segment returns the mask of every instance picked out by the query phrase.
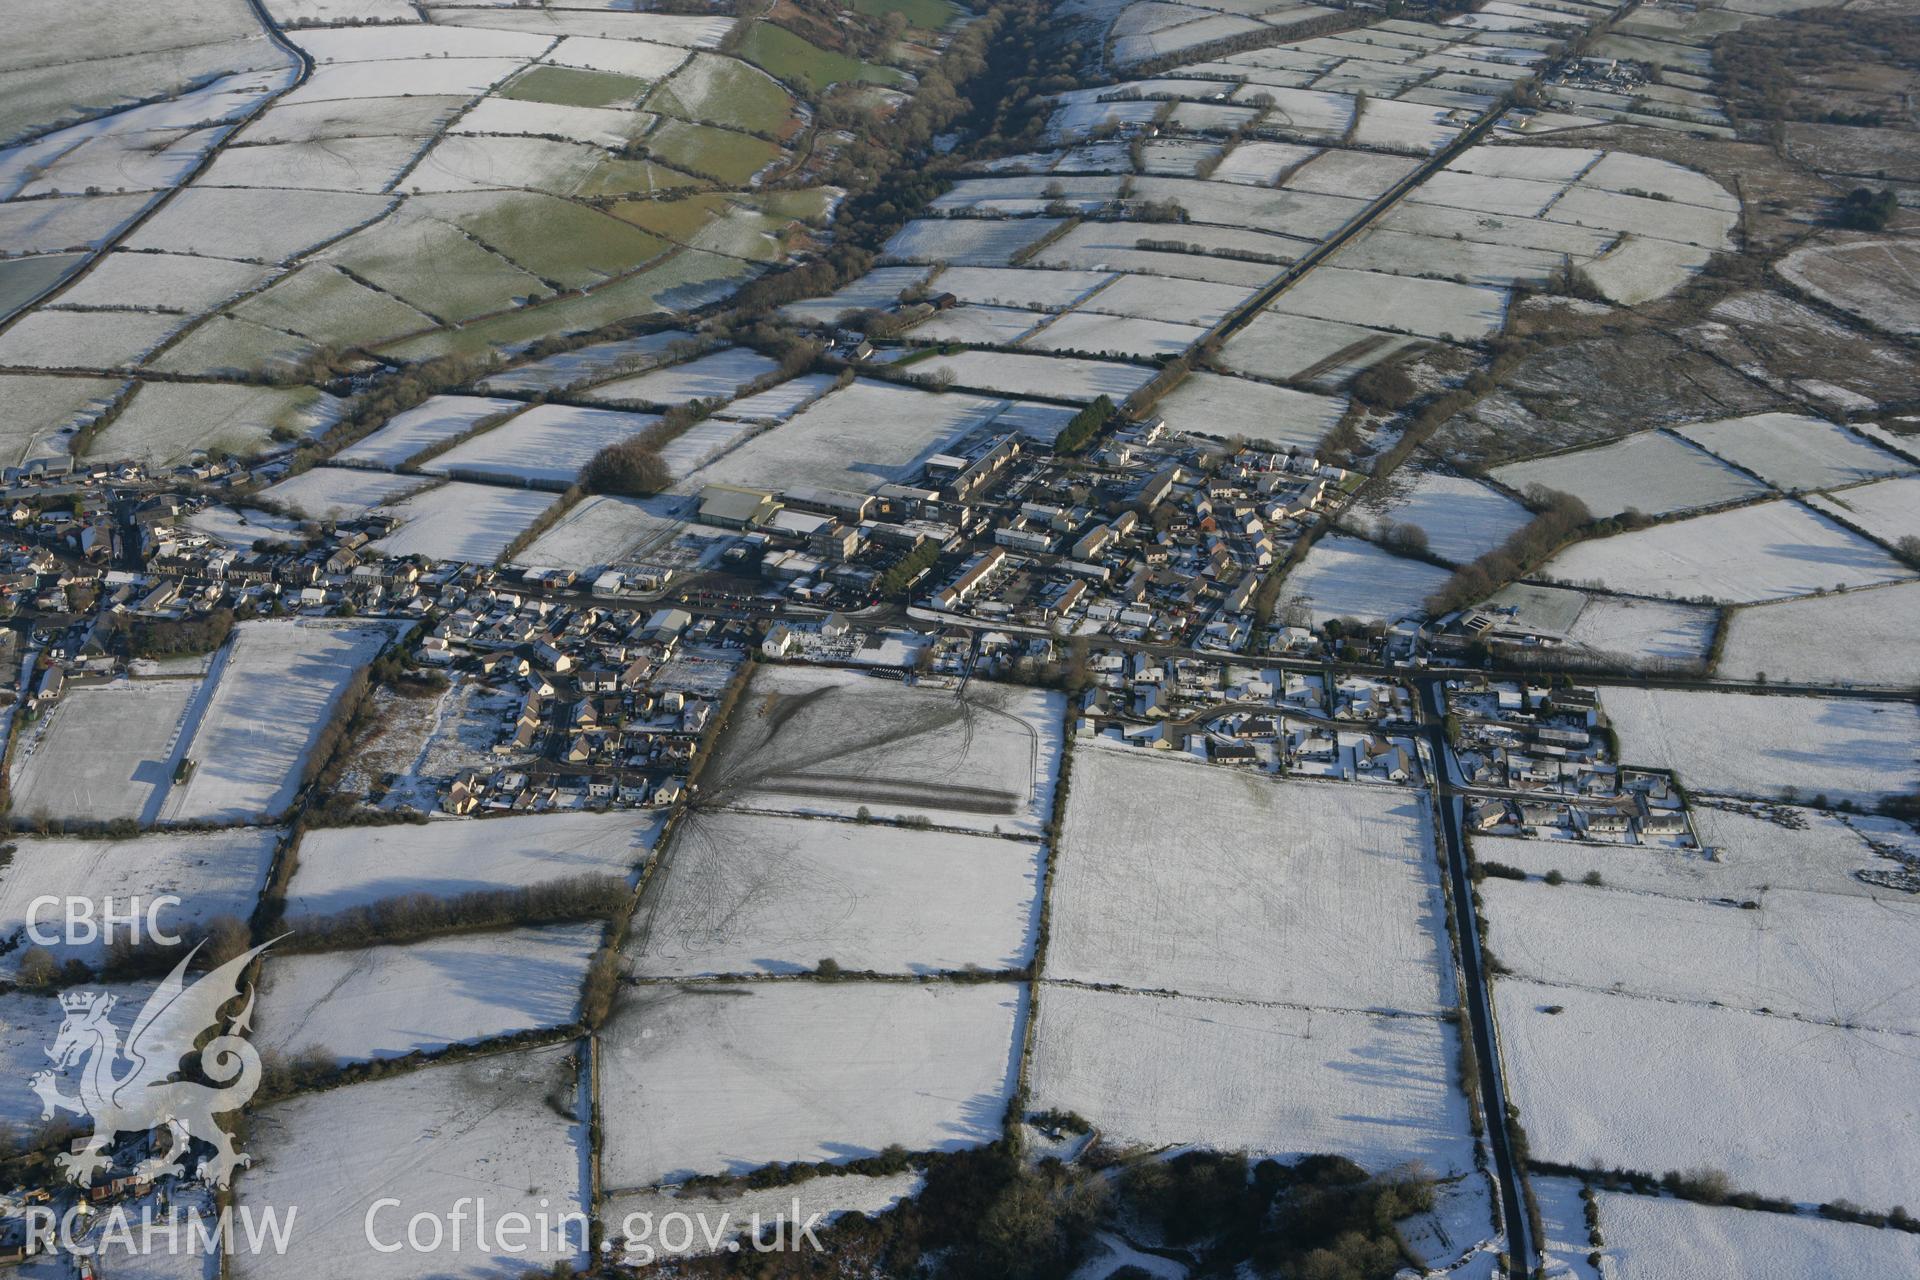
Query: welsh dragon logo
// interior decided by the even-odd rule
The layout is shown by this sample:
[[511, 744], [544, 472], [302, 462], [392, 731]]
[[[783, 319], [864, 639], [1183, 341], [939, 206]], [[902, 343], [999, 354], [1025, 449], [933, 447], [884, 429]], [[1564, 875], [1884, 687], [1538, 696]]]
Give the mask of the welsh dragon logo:
[[[244, 968], [269, 942], [217, 967], [189, 987], [184, 978], [199, 944], [183, 958], [142, 1007], [124, 1044], [110, 1017], [117, 997], [101, 992], [65, 992], [59, 997], [66, 1014], [53, 1046], [45, 1051], [60, 1073], [79, 1066], [79, 1096], [63, 1095], [55, 1069], [34, 1074], [30, 1086], [41, 1099], [43, 1120], [63, 1109], [90, 1117], [95, 1128], [81, 1149], [57, 1156], [57, 1163], [72, 1182], [87, 1187], [110, 1161], [105, 1152], [119, 1135], [167, 1127], [171, 1140], [167, 1153], [144, 1160], [134, 1172], [148, 1178], [181, 1174], [190, 1137], [210, 1144], [216, 1153], [202, 1168], [202, 1179], [215, 1187], [227, 1187], [236, 1168], [249, 1164], [252, 1158], [236, 1149], [214, 1117], [240, 1108], [252, 1097], [261, 1079], [261, 1057], [243, 1035], [249, 1031], [254, 993], [221, 1033], [199, 1046], [201, 1035], [219, 1026], [222, 1008], [238, 997]], [[200, 1073], [213, 1084], [177, 1078], [190, 1055], [197, 1056]]]

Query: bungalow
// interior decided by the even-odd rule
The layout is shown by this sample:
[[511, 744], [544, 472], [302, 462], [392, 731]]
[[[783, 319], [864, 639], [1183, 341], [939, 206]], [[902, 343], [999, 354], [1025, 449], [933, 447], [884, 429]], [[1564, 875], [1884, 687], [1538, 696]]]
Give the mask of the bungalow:
[[1468, 812], [1469, 823], [1474, 829], [1482, 831], [1491, 830], [1506, 824], [1509, 819], [1505, 803], [1497, 800], [1487, 800], [1473, 806]]
[[1643, 835], [1672, 836], [1688, 834], [1689, 829], [1685, 813], [1675, 810], [1655, 810], [1646, 813], [1640, 820], [1640, 830]]
[[1209, 745], [1209, 757], [1213, 762], [1233, 766], [1247, 766], [1256, 765], [1259, 761], [1258, 751], [1251, 745], [1243, 742], [1229, 742], [1211, 741]]
[[1519, 805], [1521, 823], [1523, 827], [1534, 830], [1547, 829], [1557, 829], [1566, 825], [1567, 815], [1566, 811], [1562, 806], [1551, 804], [1532, 802], [1524, 802]]
[[1611, 835], [1625, 835], [1630, 829], [1631, 822], [1627, 814], [1612, 810], [1592, 810], [1585, 813], [1586, 829], [1590, 834]]

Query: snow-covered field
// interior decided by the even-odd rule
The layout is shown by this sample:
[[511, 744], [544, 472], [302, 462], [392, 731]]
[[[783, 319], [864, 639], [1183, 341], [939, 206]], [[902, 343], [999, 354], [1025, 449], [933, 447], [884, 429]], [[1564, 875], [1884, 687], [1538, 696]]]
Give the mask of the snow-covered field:
[[521, 408], [521, 401], [456, 395], [439, 395], [394, 417], [378, 430], [339, 452], [336, 461], [386, 468], [396, 467], [428, 448], [470, 430], [481, 419]]
[[1908, 1140], [1920, 1078], [1910, 1036], [1824, 1025], [1718, 1007], [1547, 985], [1509, 976], [1495, 981], [1494, 992], [1510, 1098], [1520, 1110], [1534, 1158], [1555, 1163], [1654, 1170], [1708, 1167], [1725, 1171], [1737, 1188], [1807, 1202], [1844, 1197], [1880, 1209], [1908, 1200], [1920, 1175], [1920, 1147]]
[[942, 270], [930, 284], [930, 293], [952, 293], [960, 303], [1057, 312], [1068, 307], [1116, 277], [1104, 272], [955, 266]]
[[1342, 267], [1408, 275], [1431, 273], [1451, 278], [1457, 276], [1477, 284], [1509, 286], [1522, 281], [1545, 281], [1566, 261], [1565, 256], [1541, 249], [1444, 238], [1381, 228], [1369, 230], [1346, 245], [1330, 260]]
[[188, 517], [184, 523], [186, 527], [236, 550], [249, 550], [259, 541], [297, 540], [302, 522], [289, 516], [276, 515], [259, 509], [210, 505]]
[[585, 393], [585, 398], [601, 402], [668, 407], [696, 399], [733, 399], [741, 386], [779, 371], [778, 362], [749, 348], [735, 347], [716, 351], [689, 362], [658, 369], [597, 386]]
[[662, 513], [663, 500], [594, 495], [579, 503], [516, 558], [517, 563], [536, 568], [565, 568], [580, 572], [596, 566], [634, 560], [683, 529], [698, 533], [698, 527]]
[[[427, 1273], [450, 1280], [508, 1280], [559, 1262], [588, 1263], [588, 1136], [580, 1099], [576, 1047], [561, 1046], [485, 1056], [290, 1099], [254, 1112], [246, 1146], [255, 1161], [236, 1181], [241, 1208], [274, 1208], [293, 1223], [286, 1252], [235, 1250], [229, 1271], [243, 1280], [303, 1280], [321, 1274], [350, 1274], [365, 1280], [406, 1280]], [[418, 1213], [437, 1220], [444, 1232], [437, 1249], [417, 1251], [406, 1246], [409, 1221]], [[521, 1213], [533, 1229], [518, 1239], [519, 1253], [502, 1246], [503, 1216]], [[484, 1199], [491, 1249], [478, 1247], [472, 1216]], [[455, 1248], [453, 1211], [467, 1214]], [[435, 1237], [424, 1228], [418, 1238], [430, 1244]]]
[[1600, 1280], [1600, 1273], [1587, 1259], [1593, 1248], [1588, 1225], [1585, 1219], [1585, 1204], [1580, 1195], [1582, 1184], [1573, 1178], [1535, 1174], [1528, 1178], [1540, 1211], [1541, 1234], [1533, 1241], [1541, 1256], [1541, 1263], [1547, 1280]]
[[400, 529], [371, 545], [388, 556], [423, 555], [433, 559], [490, 564], [527, 528], [556, 501], [554, 493], [452, 481], [394, 503], [385, 510], [405, 521]]
[[1601, 1273], [1605, 1280], [1701, 1280], [1705, 1277], [1736, 1274], [1743, 1280], [1802, 1280], [1817, 1276], [1892, 1276], [1920, 1274], [1920, 1235], [1836, 1221], [1808, 1214], [1799, 1216], [1705, 1205], [1683, 1200], [1601, 1191], [1597, 1195], [1604, 1247]]
[[[11, 1153], [42, 1126], [42, 1104], [27, 1082], [38, 1072], [51, 1069], [46, 1052], [55, 1042], [66, 1013], [56, 993], [9, 990], [0, 994], [0, 1066], [14, 1086], [0, 1092], [0, 1151]], [[101, 984], [89, 988], [110, 995], [127, 1019], [142, 1007], [152, 991], [153, 983]], [[77, 1093], [77, 1079], [85, 1067], [78, 1064], [57, 1073], [57, 1084], [68, 1096]]]
[[583, 875], [629, 875], [648, 858], [662, 822], [656, 815], [563, 813], [407, 825], [313, 829], [303, 836], [288, 896], [288, 917], [323, 915], [401, 895], [421, 893], [448, 897], [468, 892], [536, 885]]
[[408, 944], [306, 954], [270, 955], [263, 972], [256, 1017], [256, 1044], [290, 1057], [316, 1047], [343, 1061], [389, 1058], [573, 1022], [578, 1013], [580, 988], [604, 927], [598, 921], [496, 932], [460, 934]]
[[1212, 180], [1264, 187], [1271, 186], [1284, 175], [1321, 153], [1317, 148], [1291, 143], [1263, 140], [1248, 140], [1237, 143], [1212, 172]]
[[1366, 621], [1390, 621], [1424, 612], [1424, 600], [1448, 580], [1448, 570], [1423, 562], [1395, 556], [1362, 539], [1332, 532], [1316, 542], [1302, 562], [1285, 581], [1280, 595], [1284, 606], [1300, 599], [1310, 611], [1316, 625], [1330, 618], [1356, 618]]
[[1589, 595], [1566, 639], [1591, 653], [1622, 656], [1636, 660], [1652, 659], [1688, 662], [1704, 659], [1713, 640], [1717, 614], [1713, 608], [1623, 597]]
[[266, 262], [284, 262], [377, 218], [393, 205], [392, 197], [372, 194], [189, 186], [176, 193], [165, 206], [133, 233], [122, 247], [132, 250], [154, 250]]
[[117, 681], [104, 685], [69, 689], [37, 726], [22, 726], [12, 759], [11, 802], [21, 815], [104, 820], [127, 818], [151, 822], [157, 819], [170, 788], [190, 710], [204, 703], [199, 680], [172, 679], [148, 681]]
[[901, 293], [925, 280], [930, 272], [926, 266], [893, 266], [876, 268], [831, 294], [790, 303], [781, 308], [780, 314], [797, 323], [810, 324], [833, 324], [843, 313], [871, 308], [887, 309], [896, 304]]
[[9, 405], [8, 421], [0, 422], [0, 464], [20, 465], [35, 457], [66, 455], [70, 434], [102, 414], [127, 384], [117, 379], [71, 377], [51, 374], [0, 375], [0, 393]]
[[1583, 266], [1584, 277], [1609, 301], [1631, 306], [1662, 297], [1683, 285], [1711, 261], [1713, 251], [1705, 247], [1646, 237], [1628, 236], [1601, 257]]
[[933, 376], [950, 369], [957, 386], [1009, 396], [1035, 396], [1076, 401], [1091, 401], [1104, 393], [1117, 404], [1152, 379], [1155, 371], [1147, 366], [1080, 358], [976, 351], [963, 351], [951, 356], [940, 356], [912, 366], [917, 373]]
[[653, 985], [627, 989], [601, 1038], [600, 1085], [604, 1106], [603, 1183], [610, 1189], [636, 1189], [703, 1173], [741, 1174], [773, 1161], [844, 1160], [872, 1154], [896, 1142], [910, 1150], [956, 1150], [994, 1142], [1015, 1080], [1027, 1002], [1026, 988], [1012, 985], [779, 981], [713, 986]]
[[886, 383], [859, 381], [821, 398], [779, 426], [754, 438], [688, 478], [681, 490], [692, 492], [709, 483], [778, 488], [812, 485], [862, 493], [881, 483], [911, 479], [922, 461], [952, 440], [989, 421], [1005, 407], [1002, 401], [955, 393], [941, 395]]
[[1390, 478], [1388, 490], [1360, 500], [1349, 509], [1345, 523], [1359, 533], [1383, 537], [1390, 525], [1412, 524], [1426, 533], [1429, 552], [1455, 564], [1467, 562], [1498, 546], [1533, 517], [1524, 507], [1478, 481], [1434, 471], [1423, 471], [1408, 480], [1403, 473]]
[[[131, 899], [140, 899], [143, 909], [160, 895], [177, 895], [179, 903], [158, 908], [155, 920], [169, 934], [228, 915], [244, 921], [252, 915], [281, 831], [275, 829], [249, 828], [178, 835], [144, 835], [127, 841], [23, 836], [12, 838], [13, 853], [0, 878], [0, 937], [22, 936], [21, 946], [0, 957], [0, 964], [10, 974], [24, 951], [35, 944], [18, 933], [27, 927], [36, 897], [84, 897], [94, 902], [97, 919], [109, 905], [124, 914]], [[73, 958], [96, 964], [107, 953], [104, 941], [82, 942], [77, 932], [72, 945], [62, 941], [48, 946], [58, 960]], [[65, 933], [62, 905], [39, 908], [43, 932]]]
[[1252, 288], [1270, 281], [1280, 271], [1279, 263], [1292, 261], [1312, 246], [1308, 241], [1247, 230], [1183, 225], [1176, 239], [1190, 246], [1229, 242], [1245, 249], [1257, 244], [1263, 256], [1257, 261], [1212, 256], [1207, 252], [1173, 252], [1138, 248], [1140, 242], [1158, 238], [1144, 233], [1138, 224], [1112, 224], [1085, 222], [1043, 248], [1033, 259], [1039, 266], [1124, 271], [1171, 278], [1203, 281]]
[[959, 266], [1004, 267], [1021, 250], [1052, 232], [1061, 222], [1054, 218], [982, 219], [941, 219], [911, 220], [889, 240], [883, 250], [883, 259], [901, 263], [940, 263]]
[[1033, 1107], [1077, 1111], [1115, 1145], [1195, 1145], [1283, 1158], [1335, 1151], [1375, 1171], [1415, 1160], [1441, 1175], [1474, 1167], [1466, 1100], [1454, 1086], [1457, 1040], [1450, 1023], [1434, 1017], [1304, 1009], [1182, 997], [1119, 993], [1048, 983], [1040, 988], [1030, 1078]]
[[1886, 891], [1860, 878], [1860, 872], [1893, 867], [1868, 841], [1891, 845], [1890, 837], [1880, 828], [1888, 820], [1855, 816], [1845, 818], [1825, 811], [1783, 805], [1725, 801], [1694, 804], [1690, 815], [1703, 848], [1698, 852], [1648, 847], [1584, 845], [1476, 835], [1473, 842], [1481, 857], [1511, 865], [1538, 876], [1558, 868], [1567, 879], [1579, 879], [1590, 871], [1600, 871], [1607, 886], [1631, 891], [1712, 900], [1756, 901], [1774, 892], [1879, 895]]
[[689, 814], [676, 829], [663, 884], [636, 930], [632, 969], [643, 976], [701, 976], [741, 973], [794, 973], [809, 969], [830, 957], [846, 970], [921, 974], [967, 968], [1002, 970], [1023, 967], [1030, 960], [1039, 917], [1040, 847], [1025, 841], [718, 810]]
[[1913, 470], [1905, 460], [1877, 447], [1837, 424], [1799, 414], [1771, 413], [1748, 417], [1692, 424], [1676, 428], [1677, 433], [1730, 462], [1756, 474], [1774, 486], [1789, 491], [1826, 488], [1855, 483], [1886, 474]]
[[1295, 447], [1310, 451], [1338, 423], [1346, 408], [1345, 398], [1299, 391], [1205, 372], [1193, 372], [1156, 403], [1154, 410], [1174, 431], [1224, 438], [1243, 435], [1249, 443], [1279, 449]]
[[1826, 796], [1835, 801], [1848, 798], [1870, 809], [1883, 794], [1912, 790], [1920, 777], [1920, 714], [1911, 703], [1832, 698], [1616, 687], [1601, 689], [1602, 707], [1618, 733], [1622, 763], [1673, 769], [1689, 789], [1755, 797]]
[[260, 497], [305, 518], [344, 520], [361, 517], [373, 508], [390, 502], [432, 482], [419, 476], [387, 474], [351, 468], [319, 466], [289, 478], [265, 490]]
[[1444, 975], [1444, 910], [1423, 795], [1395, 788], [1291, 781], [1117, 751], [1078, 752], [1052, 895], [1047, 978], [1299, 1005], [1425, 1013], [1439, 1010], [1451, 989]]
[[19, 318], [0, 337], [0, 362], [10, 367], [51, 369], [131, 367], [137, 365], [187, 322], [177, 315], [139, 312], [73, 312], [47, 309], [31, 312]]
[[450, 131], [461, 134], [496, 134], [534, 136], [556, 136], [566, 140], [619, 149], [645, 130], [655, 117], [643, 112], [564, 105], [494, 97], [485, 98], [459, 118]]
[[534, 406], [498, 426], [475, 435], [425, 463], [421, 469], [431, 474], [511, 481], [562, 489], [573, 483], [582, 469], [602, 448], [640, 434], [660, 422], [656, 415], [548, 403]]
[[1247, 287], [1190, 280], [1175, 280], [1157, 276], [1133, 274], [1116, 277], [1113, 283], [1089, 297], [1078, 309], [1082, 312], [1150, 318], [1192, 325], [1210, 326], [1219, 323], [1233, 308], [1246, 301], [1254, 291]]
[[1051, 317], [1048, 313], [996, 306], [963, 304], [933, 314], [913, 327], [911, 337], [915, 342], [936, 343], [956, 343], [981, 346], [1013, 345]]
[[519, 59], [493, 58], [430, 59], [424, 58], [320, 65], [304, 83], [278, 100], [284, 104], [385, 96], [397, 84], [405, 84], [415, 93], [422, 95], [476, 96], [510, 76], [524, 65]]
[[692, 340], [692, 334], [675, 329], [590, 345], [559, 353], [491, 375], [477, 385], [482, 391], [555, 391], [581, 383], [642, 371], [668, 359], [674, 344]]
[[1728, 635], [1715, 673], [1725, 678], [1754, 679], [1762, 673], [1773, 679], [1793, 682], [1920, 686], [1920, 646], [1912, 642], [1920, 630], [1920, 583], [1902, 583], [1882, 588], [1741, 608], [1730, 613]]
[[1920, 478], [1904, 476], [1880, 481], [1834, 493], [1810, 496], [1809, 503], [1890, 544], [1904, 537], [1920, 537]]
[[697, 423], [674, 437], [658, 450], [659, 457], [671, 476], [683, 477], [728, 451], [753, 434], [755, 427], [750, 423], [714, 418]]
[[802, 375], [757, 393], [734, 401], [715, 415], [723, 419], [759, 422], [781, 422], [833, 389], [835, 378], [823, 373]]
[[1272, 308], [1277, 314], [1307, 317], [1432, 338], [1468, 340], [1483, 338], [1504, 324], [1507, 294], [1499, 288], [1328, 266], [1316, 269], [1282, 295]]
[[349, 682], [395, 636], [393, 623], [347, 625], [301, 620], [248, 622], [237, 625], [224, 660], [217, 664], [213, 694], [199, 714], [186, 752], [195, 764], [190, 778], [167, 798], [161, 816], [168, 821], [256, 820], [284, 812], [302, 784], [307, 755]]
[[1261, 313], [1223, 345], [1223, 362], [1234, 370], [1270, 378], [1300, 381], [1319, 388], [1343, 385], [1353, 375], [1421, 342], [1417, 337], [1271, 310]]
[[1568, 583], [1643, 595], [1747, 603], [1806, 594], [1825, 589], [1868, 585], [1906, 579], [1913, 574], [1877, 547], [1792, 501], [1777, 499], [1574, 544], [1543, 566], [1542, 576]]
[[1080, 352], [1098, 355], [1152, 357], [1181, 354], [1205, 333], [1203, 326], [1127, 316], [1112, 316], [1077, 310], [1058, 319], [1022, 344], [1032, 350]]
[[1920, 994], [1901, 969], [1887, 967], [1887, 956], [1911, 954], [1920, 939], [1920, 901], [1893, 889], [1865, 893], [1866, 886], [1844, 874], [1834, 874], [1836, 892], [1784, 887], [1747, 900], [1758, 906], [1744, 910], [1738, 901], [1488, 877], [1480, 886], [1490, 928], [1488, 942], [1505, 966], [1533, 981], [1597, 991], [1617, 990], [1657, 999], [1718, 1004], [1805, 1020], [1913, 1034], [1920, 1031]]
[[740, 702], [702, 785], [709, 799], [751, 807], [852, 817], [865, 807], [876, 817], [928, 817], [938, 825], [1038, 835], [1048, 821], [1061, 748], [1061, 695], [1030, 688], [971, 681], [963, 701], [946, 690], [922, 689], [845, 670], [762, 667]]
[[1912, 301], [1916, 259], [1913, 244], [1904, 240], [1872, 240], [1805, 247], [1787, 256], [1775, 267], [1783, 277], [1824, 301], [1848, 311], [1889, 332], [1901, 334], [1920, 332]]

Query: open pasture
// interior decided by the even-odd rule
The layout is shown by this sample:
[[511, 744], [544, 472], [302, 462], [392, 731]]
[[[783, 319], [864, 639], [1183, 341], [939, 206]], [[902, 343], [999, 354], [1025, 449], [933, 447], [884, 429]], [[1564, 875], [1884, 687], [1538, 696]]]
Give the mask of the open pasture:
[[810, 970], [825, 956], [854, 972], [927, 974], [975, 967], [992, 972], [1026, 966], [1038, 927], [1041, 849], [1030, 843], [948, 832], [916, 832], [848, 822], [717, 810], [689, 815], [676, 829], [663, 889], [648, 908], [630, 959], [634, 972], [647, 977], [694, 977], [759, 973], [792, 974]]
[[436, 395], [420, 405], [396, 415], [375, 432], [340, 451], [335, 460], [369, 467], [394, 468], [427, 449], [468, 432], [482, 419], [522, 409], [521, 401], [456, 395]]
[[193, 762], [192, 774], [164, 802], [163, 818], [170, 821], [222, 821], [271, 819], [288, 809], [307, 778], [308, 755], [348, 686], [394, 637], [396, 624], [379, 622], [349, 624], [304, 619], [244, 622], [236, 626], [222, 659], [215, 664], [212, 696], [198, 709], [186, 751]]
[[1155, 411], [1174, 431], [1223, 438], [1242, 436], [1252, 443], [1277, 449], [1297, 448], [1311, 450], [1336, 425], [1347, 408], [1344, 398], [1299, 391], [1206, 372], [1194, 372], [1155, 404]]
[[389, 556], [424, 555], [431, 559], [490, 564], [528, 527], [555, 502], [553, 493], [453, 481], [409, 496], [382, 509], [406, 521], [399, 529], [372, 545]]
[[1079, 752], [1052, 890], [1047, 978], [1134, 989], [1328, 1008], [1435, 1014], [1451, 1001], [1445, 961], [1444, 909], [1425, 804], [1418, 792], [1273, 778], [1109, 749]]
[[971, 681], [963, 698], [837, 669], [761, 667], [736, 711], [702, 786], [713, 799], [750, 808], [852, 817], [864, 809], [876, 817], [926, 817], [938, 826], [1038, 835], [1046, 824], [1061, 748], [1061, 701], [1057, 693]]
[[[177, 834], [148, 834], [129, 839], [55, 838], [23, 835], [10, 839], [14, 853], [0, 880], [0, 929], [7, 937], [22, 937], [23, 944], [0, 957], [0, 965], [9, 975], [32, 943], [23, 936], [36, 900], [45, 896], [86, 898], [94, 903], [96, 919], [110, 907], [123, 912], [134, 897], [146, 901], [169, 894], [180, 901], [158, 909], [158, 922], [170, 932], [206, 925], [224, 916], [244, 920], [252, 916], [282, 832], [265, 827]], [[73, 942], [60, 941], [49, 947], [58, 962], [73, 959], [96, 965], [106, 958], [107, 947], [99, 940], [82, 942], [77, 933]], [[59, 908], [39, 907], [37, 918], [56, 934], [62, 933]], [[191, 686], [194, 681], [166, 681]]]
[[1799, 1020], [1719, 1007], [1549, 985], [1510, 976], [1494, 984], [1510, 1096], [1522, 1115], [1535, 1159], [1584, 1167], [1654, 1169], [1717, 1168], [1740, 1189], [1812, 1203], [1843, 1197], [1876, 1207], [1902, 1202], [1920, 1176], [1920, 1155], [1888, 1118], [1908, 1114], [1917, 1077], [1908, 1037], [1868, 1030], [1813, 1026]]
[[924, 460], [952, 440], [993, 419], [1005, 407], [1003, 401], [956, 393], [939, 394], [877, 381], [858, 381], [821, 397], [780, 426], [761, 434], [704, 468], [693, 479], [702, 484], [717, 483], [776, 489], [810, 485], [862, 493], [881, 483], [908, 481]]
[[1913, 470], [1912, 464], [1832, 422], [1797, 414], [1773, 413], [1679, 426], [1675, 432], [1733, 464], [1755, 474], [1782, 491], [1822, 489]]
[[1692, 445], [1665, 432], [1646, 430], [1591, 449], [1561, 453], [1495, 468], [1490, 474], [1507, 487], [1523, 492], [1533, 484], [1579, 497], [1594, 516], [1604, 518], [1632, 509], [1651, 516], [1730, 503], [1764, 495], [1766, 487]]
[[605, 927], [599, 921], [492, 932], [460, 934], [401, 945], [312, 953], [270, 954], [263, 972], [257, 1016], [259, 1045], [288, 1057], [318, 1048], [342, 1063], [392, 1058], [572, 1023], [578, 1015], [580, 989]]
[[1457, 1045], [1449, 1020], [1101, 991], [1047, 983], [1040, 988], [1030, 1081], [1033, 1107], [1077, 1112], [1092, 1121], [1107, 1140], [1123, 1146], [1196, 1146], [1285, 1159], [1312, 1153], [1337, 1152], [1375, 1171], [1417, 1160], [1434, 1173], [1466, 1172], [1474, 1166], [1466, 1100], [1453, 1086]]
[[357, 518], [431, 482], [420, 476], [387, 474], [352, 468], [318, 466], [273, 485], [259, 495], [261, 499], [305, 519], [341, 521]]
[[1753, 603], [1834, 588], [1877, 584], [1911, 577], [1910, 572], [1877, 547], [1796, 503], [1778, 499], [1663, 524], [1641, 530], [1574, 544], [1547, 563], [1542, 575], [1577, 585], [1590, 584], [1634, 594], [1735, 603]]
[[778, 982], [719, 986], [644, 985], [627, 990], [602, 1036], [600, 1061], [602, 1095], [623, 1100], [604, 1115], [603, 1179], [608, 1188], [638, 1188], [705, 1174], [741, 1175], [775, 1161], [840, 1161], [871, 1155], [894, 1143], [911, 1150], [958, 1150], [995, 1142], [1017, 1075], [1017, 1058], [1028, 998], [1023, 986], [993, 983], [944, 984]]
[[1674, 770], [1691, 790], [1774, 799], [1824, 795], [1835, 801], [1847, 799], [1870, 809], [1880, 795], [1911, 790], [1920, 776], [1920, 716], [1911, 703], [1790, 695], [1767, 695], [1606, 686], [1602, 691], [1602, 706], [1618, 734], [1622, 762]]
[[1283, 608], [1297, 603], [1307, 610], [1316, 625], [1330, 618], [1351, 618], [1392, 623], [1402, 618], [1424, 614], [1426, 598], [1440, 588], [1451, 575], [1444, 569], [1425, 562], [1398, 557], [1362, 539], [1332, 532], [1318, 540], [1285, 581], [1280, 592]]
[[582, 469], [603, 448], [643, 433], [660, 421], [654, 415], [549, 403], [531, 407], [498, 426], [465, 440], [421, 465], [426, 473], [468, 479], [513, 481], [551, 489], [564, 489], [575, 482]]
[[1436, 471], [1423, 471], [1410, 477], [1403, 471], [1390, 477], [1385, 488], [1359, 500], [1347, 513], [1346, 525], [1371, 537], [1384, 537], [1392, 526], [1413, 525], [1425, 535], [1428, 552], [1452, 563], [1465, 563], [1496, 547], [1533, 518], [1525, 508], [1490, 487], [1475, 480]]
[[241, 1209], [278, 1206], [302, 1208], [284, 1252], [235, 1250], [231, 1271], [242, 1280], [298, 1280], [341, 1268], [364, 1280], [400, 1280], [419, 1275], [421, 1254], [405, 1248], [408, 1219], [416, 1212], [450, 1225], [449, 1214], [474, 1212], [473, 1200], [481, 1198], [496, 1229], [509, 1214], [549, 1225], [547, 1239], [530, 1229], [516, 1254], [479, 1251], [468, 1225], [464, 1252], [435, 1255], [463, 1259], [457, 1268], [435, 1263], [435, 1272], [476, 1280], [560, 1264], [583, 1266], [590, 1261], [588, 1182], [589, 1138], [575, 1046], [563, 1045], [490, 1055], [280, 1101], [253, 1114], [248, 1150], [256, 1159], [236, 1182]]
[[618, 812], [556, 813], [405, 825], [311, 829], [302, 838], [296, 870], [289, 887], [287, 915], [295, 924], [304, 915], [323, 916], [414, 893], [440, 897], [541, 885], [582, 876], [630, 876], [648, 859], [662, 822], [657, 814]]

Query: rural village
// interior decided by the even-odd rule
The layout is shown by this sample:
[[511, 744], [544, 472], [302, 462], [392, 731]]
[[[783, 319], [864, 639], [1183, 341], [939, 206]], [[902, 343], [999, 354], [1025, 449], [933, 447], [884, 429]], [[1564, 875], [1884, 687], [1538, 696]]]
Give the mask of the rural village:
[[1646, 1280], [1920, 1274], [1920, 991], [1904, 979], [1920, 928], [1920, 17], [1910, 0], [208, 0], [30, 0], [0, 62], [0, 1273], [25, 1280], [857, 1276], [962, 1279]]

